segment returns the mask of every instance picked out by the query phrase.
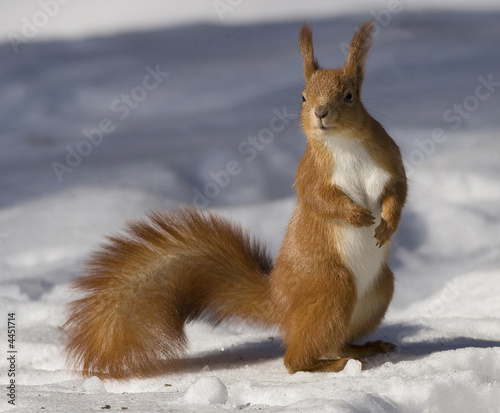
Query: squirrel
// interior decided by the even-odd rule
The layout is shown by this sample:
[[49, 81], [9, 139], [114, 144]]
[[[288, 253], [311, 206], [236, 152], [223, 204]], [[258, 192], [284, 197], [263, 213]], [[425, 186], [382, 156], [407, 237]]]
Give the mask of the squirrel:
[[300, 51], [303, 59], [305, 86], [302, 96], [301, 122], [307, 141], [305, 153], [299, 163], [295, 183], [297, 203], [277, 257], [274, 263], [263, 245], [238, 226], [213, 213], [189, 208], [151, 213], [147, 218], [130, 223], [124, 234], [113, 236], [91, 257], [84, 275], [74, 281], [73, 287], [78, 297], [68, 305], [68, 317], [63, 327], [69, 364], [82, 371], [83, 375], [119, 379], [154, 376], [168, 371], [185, 350], [188, 341], [183, 326], [194, 319], [217, 325], [226, 320], [280, 329], [286, 349], [283, 362], [290, 374], [300, 371], [341, 371], [349, 360], [392, 351], [396, 346], [381, 341], [351, 344], [374, 331], [384, 316], [393, 295], [394, 277], [388, 265], [390, 241], [398, 227], [407, 193], [406, 177], [399, 148], [381, 125], [365, 109], [360, 99], [367, 57], [372, 43], [374, 24], [370, 19], [355, 31], [343, 68], [321, 69], [314, 55], [311, 27], [304, 23], [299, 34]]

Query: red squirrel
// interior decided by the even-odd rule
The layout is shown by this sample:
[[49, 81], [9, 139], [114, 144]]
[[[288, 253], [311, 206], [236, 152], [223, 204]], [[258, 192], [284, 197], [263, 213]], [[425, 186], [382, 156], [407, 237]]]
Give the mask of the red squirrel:
[[278, 326], [286, 349], [284, 363], [289, 373], [300, 371], [341, 371], [352, 357], [356, 359], [392, 350], [395, 346], [380, 341], [357, 345], [351, 343], [369, 334], [381, 323], [393, 295], [394, 277], [388, 265], [390, 239], [397, 230], [407, 193], [406, 177], [399, 148], [384, 129], [365, 109], [360, 98], [366, 63], [375, 24], [370, 19], [354, 33], [344, 68], [322, 69], [314, 56], [311, 29], [305, 23], [300, 30], [299, 44], [304, 63], [305, 86], [302, 97], [301, 123], [307, 139], [306, 151], [299, 164], [295, 183], [297, 204], [274, 265], [263, 246], [240, 228], [213, 213], [187, 208], [173, 212], [161, 211], [150, 214], [146, 219], [129, 224], [125, 234], [111, 237], [92, 257], [83, 276], [77, 279], [73, 286], [79, 297], [68, 306], [69, 315], [64, 327], [69, 363], [82, 371], [84, 375], [119, 379], [151, 376], [166, 372], [185, 350], [187, 341], [183, 325], [196, 319], [215, 325], [229, 320], [267, 327]]

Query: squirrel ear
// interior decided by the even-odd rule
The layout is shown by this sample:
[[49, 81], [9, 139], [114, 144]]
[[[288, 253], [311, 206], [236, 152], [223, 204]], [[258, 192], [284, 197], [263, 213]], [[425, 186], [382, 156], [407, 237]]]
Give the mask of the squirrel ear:
[[372, 18], [363, 24], [355, 33], [351, 42], [346, 63], [343, 69], [344, 73], [353, 79], [355, 82], [358, 93], [360, 95], [365, 72], [364, 71], [365, 64], [372, 44], [372, 37], [375, 27], [373, 20]]
[[308, 25], [304, 23], [301, 28], [299, 36], [299, 45], [302, 57], [304, 61], [304, 77], [306, 82], [307, 82], [315, 70], [319, 68], [318, 62], [314, 57], [313, 43], [312, 36], [312, 30]]

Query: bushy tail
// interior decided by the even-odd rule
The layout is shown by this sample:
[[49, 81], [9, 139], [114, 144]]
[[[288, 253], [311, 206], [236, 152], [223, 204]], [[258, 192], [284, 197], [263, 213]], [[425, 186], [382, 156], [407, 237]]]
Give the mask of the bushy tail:
[[186, 209], [174, 213], [158, 212], [151, 214], [148, 219], [130, 224], [124, 236], [109, 237], [109, 242], [91, 258], [86, 274], [75, 281], [74, 288], [80, 297], [69, 305], [69, 317], [64, 326], [69, 363], [82, 370], [84, 375], [95, 375], [112, 378], [145, 377], [164, 372], [173, 360], [182, 354], [187, 344], [183, 324], [198, 317], [215, 325], [226, 319], [238, 319], [246, 322], [271, 325], [274, 311], [269, 288], [269, 275], [272, 269], [272, 263], [262, 246], [250, 238], [239, 228], [212, 214]]

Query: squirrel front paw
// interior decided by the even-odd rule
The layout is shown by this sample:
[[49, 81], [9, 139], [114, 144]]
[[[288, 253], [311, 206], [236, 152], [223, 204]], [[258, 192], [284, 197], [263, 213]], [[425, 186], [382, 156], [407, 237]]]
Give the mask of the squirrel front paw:
[[375, 218], [368, 209], [365, 208], [353, 203], [351, 203], [347, 209], [345, 220], [357, 228], [364, 227], [372, 226], [375, 222]]
[[393, 233], [393, 230], [388, 226], [387, 221], [382, 218], [380, 223], [375, 230], [376, 246], [380, 248], [383, 245], [390, 239]]

